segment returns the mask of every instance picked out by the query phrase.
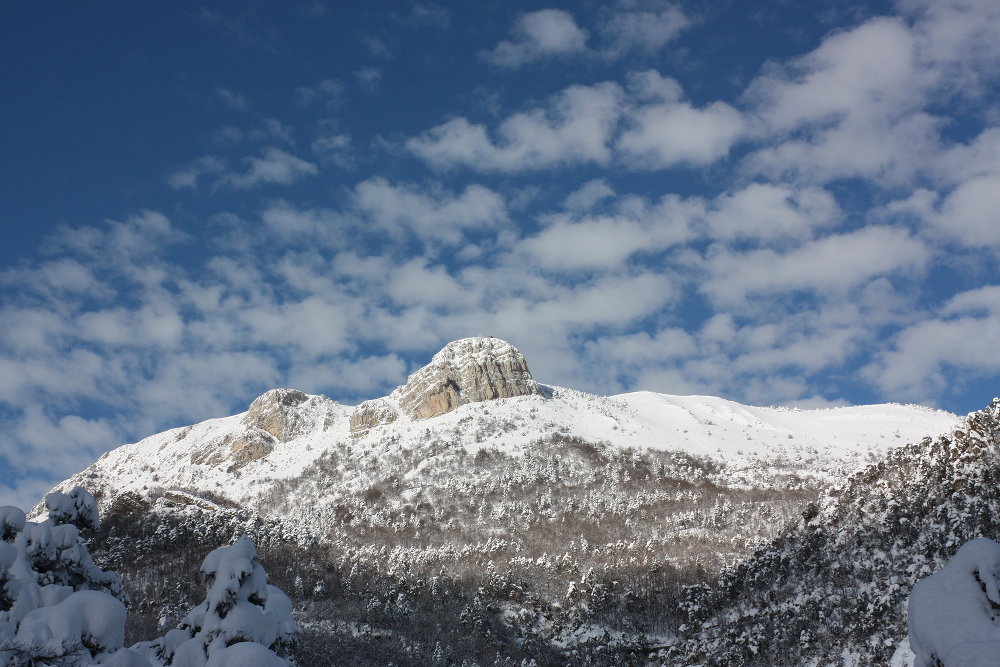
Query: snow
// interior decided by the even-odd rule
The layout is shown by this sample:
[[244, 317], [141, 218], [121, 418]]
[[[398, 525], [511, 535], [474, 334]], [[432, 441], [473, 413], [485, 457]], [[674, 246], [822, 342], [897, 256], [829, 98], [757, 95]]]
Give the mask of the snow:
[[50, 520], [58, 525], [65, 524], [72, 524], [96, 530], [100, 529], [99, 515], [97, 505], [91, 494], [81, 487], [76, 486], [67, 495], [57, 491], [49, 493], [45, 498], [44, 503]]
[[21, 622], [16, 637], [17, 643], [25, 646], [46, 645], [46, 649], [53, 654], [58, 654], [79, 644], [85, 640], [89, 648], [96, 648], [101, 652], [112, 652], [122, 648], [124, 641], [124, 631], [127, 612], [123, 603], [111, 595], [101, 591], [85, 590], [74, 592], [59, 604], [40, 607], [27, 614]]
[[290, 663], [280, 658], [276, 654], [259, 644], [251, 642], [241, 642], [215, 652], [207, 662], [204, 667], [287, 667]]
[[[215, 549], [205, 558], [201, 571], [210, 584], [206, 600], [183, 619], [180, 626], [156, 640], [124, 648], [127, 597], [116, 574], [102, 571], [95, 565], [77, 526], [96, 525], [96, 504], [90, 492], [75, 486], [67, 494], [53, 493], [44, 500], [50, 517], [40, 522], [27, 522], [22, 511], [12, 507], [0, 507], [0, 603], [0, 664], [43, 664], [104, 665], [110, 667], [162, 667], [166, 662], [175, 667], [240, 666], [249, 667], [283, 667], [290, 664], [284, 658], [301, 631], [292, 619], [292, 603], [279, 589], [268, 585], [263, 568], [256, 561], [256, 547], [245, 534], [230, 546]], [[111, 593], [91, 588], [108, 587]]]
[[1000, 561], [1000, 544], [986, 538], [978, 538], [964, 544], [946, 566], [936, 573], [918, 582], [911, 593], [908, 606], [908, 624], [910, 645], [916, 657], [913, 667], [936, 667], [938, 659], [947, 667], [1000, 667]]
[[98, 656], [92, 664], [104, 667], [152, 667], [150, 662], [139, 653], [128, 648], [124, 648], [111, 654], [105, 654]]
[[209, 553], [204, 560], [201, 570], [207, 579], [212, 582], [206, 601], [211, 612], [223, 616], [240, 600], [255, 599], [265, 602], [268, 594], [265, 574], [263, 569], [255, 560], [257, 553], [252, 541], [246, 536], [242, 536], [233, 545], [216, 549]]
[[[256, 551], [252, 541], [245, 535], [232, 545], [212, 550], [204, 560], [201, 570], [210, 584], [205, 601], [195, 607], [181, 622], [179, 628], [170, 631], [162, 638], [131, 647], [156, 664], [167, 662], [174, 667], [205, 667], [209, 665], [246, 665], [250, 666], [287, 665], [279, 653], [293, 644], [300, 630], [292, 618], [290, 600], [278, 589], [267, 584], [263, 568], [255, 561]], [[233, 647], [252, 642], [259, 648], [244, 648], [230, 652]]]
[[20, 508], [9, 506], [0, 507], [0, 540], [8, 540], [12, 539], [13, 535], [20, 532], [24, 528], [26, 520], [25, 514]]
[[[614, 447], [682, 452], [724, 463], [721, 483], [751, 485], [783, 484], [792, 475], [822, 483], [835, 482], [894, 447], [944, 433], [959, 423], [956, 415], [919, 406], [894, 404], [807, 410], [747, 406], [720, 398], [638, 392], [604, 397], [568, 389], [541, 385], [544, 395], [524, 396], [467, 404], [437, 417], [415, 421], [405, 417], [371, 429], [359, 437], [351, 437], [349, 421], [353, 409], [315, 395], [296, 408], [306, 426], [300, 434], [284, 443], [277, 443], [268, 455], [233, 471], [226, 461], [213, 465], [192, 463], [194, 454], [207, 451], [223, 453], [248, 429], [241, 422], [246, 413], [207, 421], [181, 429], [174, 429], [113, 450], [85, 470], [55, 488], [63, 492], [78, 484], [103, 493], [106, 502], [127, 491], [154, 501], [168, 492], [171, 503], [206, 505], [209, 501], [196, 495], [209, 491], [267, 516], [269, 507], [254, 505], [262, 490], [277, 480], [295, 478], [325, 452], [379, 455], [389, 448], [418, 450], [425, 441], [453, 442], [471, 452], [492, 448], [512, 455], [532, 450], [539, 440], [559, 436], [608, 443]], [[310, 504], [313, 498], [300, 498], [297, 503]]]
[[905, 637], [897, 646], [896, 650], [890, 660], [889, 667], [913, 667], [915, 656], [910, 646], [909, 639]]

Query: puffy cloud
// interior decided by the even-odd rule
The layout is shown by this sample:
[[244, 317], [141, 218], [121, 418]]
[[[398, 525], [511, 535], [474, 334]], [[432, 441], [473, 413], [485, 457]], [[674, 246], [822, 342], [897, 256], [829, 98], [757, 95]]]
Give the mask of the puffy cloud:
[[437, 169], [464, 166], [479, 170], [508, 172], [587, 163], [607, 164], [611, 158], [609, 143], [621, 113], [622, 89], [614, 83], [600, 83], [593, 86], [571, 86], [552, 98], [547, 107], [514, 114], [502, 122], [496, 131], [497, 140], [491, 139], [485, 126], [471, 124], [466, 118], [456, 118], [408, 140], [405, 145], [408, 150]]
[[924, 111], [936, 76], [919, 62], [919, 39], [900, 19], [876, 18], [850, 30], [830, 34], [815, 51], [782, 65], [771, 64], [749, 87], [745, 97], [754, 106], [753, 125], [761, 137], [778, 138], [749, 158], [748, 167], [770, 175], [796, 174], [801, 178], [825, 181], [840, 178], [861, 177], [889, 183], [901, 183], [913, 177], [938, 151], [938, 131], [943, 121]]
[[352, 201], [355, 209], [373, 224], [394, 234], [409, 229], [421, 239], [453, 245], [460, 243], [465, 232], [488, 231], [503, 225], [508, 220], [505, 202], [498, 194], [480, 185], [470, 185], [459, 195], [436, 189], [427, 194], [414, 186], [394, 185], [380, 177], [361, 182], [355, 187]]
[[231, 187], [235, 189], [248, 189], [267, 184], [288, 185], [304, 176], [315, 175], [319, 172], [315, 164], [306, 161], [275, 147], [267, 147], [262, 152], [261, 157], [248, 157], [243, 160], [248, 164], [248, 170], [244, 173], [227, 172], [221, 175], [216, 182], [215, 187]]
[[546, 216], [542, 231], [518, 243], [517, 249], [528, 257], [532, 263], [548, 271], [560, 271], [621, 270], [635, 254], [655, 254], [693, 239], [696, 235], [692, 228], [693, 221], [703, 212], [703, 203], [697, 200], [685, 202], [679, 198], [667, 196], [653, 206], [634, 198], [627, 198], [617, 204], [617, 210], [605, 215], [587, 215], [575, 217], [571, 208], [568, 213]]
[[556, 58], [583, 57], [599, 57], [613, 61], [631, 53], [647, 55], [655, 54], [690, 25], [691, 21], [676, 4], [659, 0], [640, 2], [633, 0], [623, 0], [600, 11], [596, 24], [601, 43], [595, 51], [586, 45], [591, 33], [578, 25], [573, 15], [566, 11], [557, 9], [545, 9], [526, 14], [518, 18], [512, 29], [512, 39], [500, 42], [494, 49], [479, 52], [480, 57], [492, 65], [506, 69], [516, 69], [535, 62]]
[[969, 249], [986, 250], [995, 254], [1000, 251], [1000, 228], [997, 224], [997, 212], [1000, 208], [1000, 136], [996, 128], [989, 128], [968, 144], [952, 147], [934, 166], [939, 182], [938, 189], [916, 188], [904, 199], [895, 200], [873, 211], [873, 215], [893, 222], [914, 223], [922, 227], [927, 237], [937, 243], [960, 244]]
[[584, 53], [589, 33], [578, 26], [572, 14], [563, 10], [545, 9], [523, 15], [516, 21], [512, 30], [513, 41], [501, 41], [493, 50], [480, 52], [480, 57], [496, 66], [509, 69], [515, 69], [538, 60]]
[[904, 399], [919, 401], [932, 401], [944, 394], [955, 391], [974, 380], [1000, 373], [1000, 363], [995, 352], [1000, 344], [1000, 287], [989, 286], [956, 295], [942, 306], [939, 311], [904, 328], [893, 337], [891, 346], [878, 354], [875, 360], [864, 368], [863, 373], [879, 390]]
[[691, 25], [691, 21], [677, 5], [669, 2], [646, 2], [624, 1], [614, 6], [609, 15], [599, 28], [599, 32], [606, 44], [603, 50], [605, 57], [616, 58], [630, 52], [655, 53], [677, 37], [683, 30]]
[[686, 163], [697, 166], [709, 164], [728, 154], [730, 148], [744, 131], [744, 122], [739, 112], [724, 102], [715, 102], [699, 110], [683, 99], [683, 91], [675, 80], [662, 78], [655, 70], [632, 76], [632, 86], [641, 98], [652, 101], [630, 111], [628, 115], [628, 127], [615, 144], [622, 153], [623, 162], [633, 168], [660, 169]]
[[781, 252], [768, 248], [739, 253], [716, 245], [711, 248], [702, 266], [708, 275], [700, 288], [716, 304], [731, 307], [744, 303], [748, 297], [782, 293], [842, 294], [879, 276], [910, 273], [924, 270], [931, 255], [927, 246], [904, 229], [885, 227], [868, 227], [857, 231], [826, 236], [786, 252]]
[[741, 190], [724, 193], [715, 200], [704, 215], [711, 237], [722, 241], [753, 240], [763, 242], [787, 243], [810, 238], [820, 229], [831, 226], [841, 218], [840, 208], [835, 199], [828, 191], [814, 187], [796, 189], [789, 186], [765, 183], [754, 183]]
[[[173, 189], [196, 188], [202, 176], [213, 176], [213, 188], [228, 187], [240, 190], [249, 189], [266, 184], [288, 185], [302, 177], [318, 173], [318, 166], [271, 145], [263, 149], [260, 157], [248, 156], [243, 161], [248, 165], [245, 173], [228, 171], [224, 160], [211, 156], [200, 157], [184, 168], [170, 173], [164, 180]], [[338, 140], [323, 134], [312, 147], [320, 158], [329, 162], [350, 162], [346, 146], [337, 146]], [[291, 137], [287, 127], [279, 123], [270, 125], [269, 133], [292, 143]], [[350, 143], [349, 139], [340, 143]]]
[[316, 137], [310, 146], [313, 153], [323, 165], [334, 164], [342, 169], [349, 170], [355, 168], [357, 161], [351, 143], [351, 137], [349, 133], [340, 131], [340, 125], [334, 121], [326, 121], [320, 122]]
[[919, 39], [921, 60], [940, 74], [938, 82], [948, 93], [957, 93], [972, 99], [981, 99], [989, 86], [997, 82], [997, 65], [1000, 61], [1000, 7], [988, 0], [898, 0], [897, 7], [914, 21], [913, 28]]
[[570, 211], [575, 211], [575, 212], [588, 210], [602, 200], [614, 195], [616, 191], [603, 179], [595, 179], [586, 183], [576, 191], [567, 196], [565, 203], [565, 208]]
[[609, 166], [617, 163], [632, 169], [663, 169], [681, 165], [704, 166], [726, 156], [734, 143], [745, 133], [743, 120], [739, 112], [725, 103], [717, 102], [700, 109], [683, 99], [683, 92], [677, 82], [651, 71], [631, 76], [631, 97], [617, 84], [607, 82], [586, 86], [570, 86], [549, 100], [546, 106], [511, 115], [499, 124], [492, 138], [485, 125], [471, 123], [464, 117], [455, 118], [408, 140], [405, 145], [408, 150], [438, 170], [462, 166], [481, 171], [513, 172], [586, 164]]
[[193, 189], [197, 187], [198, 179], [204, 175], [216, 175], [222, 173], [225, 169], [225, 162], [217, 157], [205, 156], [195, 160], [185, 167], [172, 172], [166, 176], [164, 180], [173, 189], [189, 188]]

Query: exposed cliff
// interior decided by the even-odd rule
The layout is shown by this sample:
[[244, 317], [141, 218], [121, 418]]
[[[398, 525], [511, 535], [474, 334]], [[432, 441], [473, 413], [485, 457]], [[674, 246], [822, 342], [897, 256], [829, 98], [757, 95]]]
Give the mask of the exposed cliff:
[[351, 432], [358, 435], [375, 426], [393, 422], [400, 413], [414, 420], [426, 419], [446, 413], [464, 404], [525, 395], [541, 394], [538, 384], [533, 380], [523, 355], [508, 342], [490, 337], [475, 337], [458, 340], [448, 344], [432, 358], [431, 362], [411, 375], [406, 384], [396, 389], [388, 398], [365, 402], [358, 406], [351, 418]]

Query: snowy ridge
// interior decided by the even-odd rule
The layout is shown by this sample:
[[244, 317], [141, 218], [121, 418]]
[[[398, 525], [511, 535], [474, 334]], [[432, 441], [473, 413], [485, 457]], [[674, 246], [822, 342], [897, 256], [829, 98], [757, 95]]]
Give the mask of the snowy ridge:
[[[343, 493], [364, 488], [369, 477], [351, 474], [352, 465], [364, 458], [412, 449], [420, 457], [406, 476], [415, 485], [426, 484], [418, 472], [430, 459], [458, 451], [473, 455], [484, 449], [520, 455], [555, 434], [624, 449], [678, 451], [721, 463], [720, 479], [729, 484], [784, 485], [790, 476], [822, 483], [834, 482], [894, 447], [948, 431], [959, 422], [955, 415], [918, 406], [892, 404], [811, 410], [753, 407], [718, 398], [640, 392], [604, 397], [568, 389], [543, 386], [544, 395], [520, 396], [464, 405], [434, 418], [415, 421], [401, 414], [398, 420], [352, 437], [350, 423], [352, 408], [315, 395], [294, 407], [302, 430], [286, 442], [274, 441], [268, 454], [234, 468], [231, 458], [205, 456], [205, 452], [224, 452], [248, 432], [245, 413], [167, 431], [110, 451], [89, 467], [55, 488], [64, 491], [79, 483], [96, 493], [104, 506], [126, 491], [151, 499], [173, 489], [218, 496], [268, 515], [268, 507], [257, 503], [264, 489], [277, 480], [295, 478], [324, 454], [335, 454], [343, 463]], [[439, 443], [429, 450], [427, 442]]]

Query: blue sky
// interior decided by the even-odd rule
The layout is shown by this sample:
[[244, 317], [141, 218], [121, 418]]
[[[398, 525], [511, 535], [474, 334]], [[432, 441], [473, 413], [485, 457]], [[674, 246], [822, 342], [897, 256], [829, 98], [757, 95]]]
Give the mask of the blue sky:
[[539, 381], [603, 393], [637, 390], [719, 395], [747, 403], [815, 406], [912, 401], [960, 412], [981, 408], [1000, 392], [1000, 283], [996, 276], [1000, 241], [1000, 6], [994, 0], [936, 0], [721, 3], [624, 0], [617, 3], [252, 2], [248, 3], [23, 3], [6, 7], [0, 27], [0, 225], [0, 501], [25, 505], [108, 449], [166, 428], [237, 412], [266, 389], [285, 385], [350, 403], [387, 393], [449, 340], [477, 334], [503, 337], [520, 347]]

